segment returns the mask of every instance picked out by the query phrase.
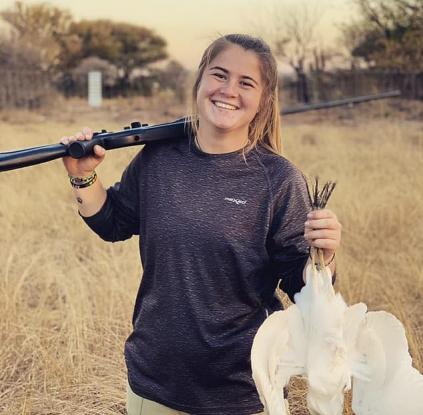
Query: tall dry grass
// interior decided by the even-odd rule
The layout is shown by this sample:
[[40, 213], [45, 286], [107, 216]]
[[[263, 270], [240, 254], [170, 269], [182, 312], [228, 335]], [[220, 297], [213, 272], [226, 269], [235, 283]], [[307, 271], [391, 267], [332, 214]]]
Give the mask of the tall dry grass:
[[[141, 272], [136, 239], [113, 245], [103, 242], [87, 228], [79, 217], [61, 161], [0, 174], [0, 414], [44, 414], [124, 414], [126, 376], [123, 355], [123, 344], [130, 331], [131, 314]], [[317, 118], [287, 118], [284, 127], [285, 153], [309, 176], [317, 174], [323, 179], [336, 179], [338, 183], [329, 205], [338, 215], [343, 226], [343, 242], [338, 254], [338, 288], [349, 303], [366, 302], [370, 310], [382, 309], [394, 313], [405, 325], [415, 366], [423, 371], [423, 282], [421, 249], [423, 245], [423, 123], [393, 117], [372, 119], [368, 115], [356, 116], [351, 120], [341, 121], [321, 115]], [[59, 109], [50, 109], [47, 114], [0, 113], [0, 151], [56, 142], [62, 134], [75, 132], [84, 124], [99, 128], [119, 129], [137, 115], [122, 103], [110, 103], [100, 111], [91, 111], [79, 102], [72, 102]], [[110, 152], [98, 171], [105, 186], [118, 180], [124, 167], [138, 149], [132, 148]], [[303, 383], [294, 381], [290, 397], [293, 415], [305, 415]], [[138, 109], [155, 122], [177, 118], [174, 110], [162, 115], [155, 110], [154, 103], [143, 102]], [[352, 414], [347, 404], [345, 414]]]

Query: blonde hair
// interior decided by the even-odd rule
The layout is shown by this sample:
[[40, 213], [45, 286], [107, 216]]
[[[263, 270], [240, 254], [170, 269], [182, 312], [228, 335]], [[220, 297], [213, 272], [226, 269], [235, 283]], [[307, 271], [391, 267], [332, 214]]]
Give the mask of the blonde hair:
[[205, 51], [199, 65], [192, 91], [191, 113], [188, 119], [191, 121], [191, 129], [195, 138], [198, 133], [198, 118], [197, 95], [199, 86], [205, 69], [213, 60], [218, 55], [232, 45], [237, 45], [246, 50], [255, 52], [260, 62], [261, 75], [264, 85], [258, 112], [249, 125], [248, 139], [248, 143], [243, 150], [245, 154], [260, 144], [272, 152], [278, 154], [282, 153], [281, 131], [278, 96], [278, 80], [277, 63], [269, 47], [262, 39], [243, 34], [230, 34], [221, 37], [212, 42]]

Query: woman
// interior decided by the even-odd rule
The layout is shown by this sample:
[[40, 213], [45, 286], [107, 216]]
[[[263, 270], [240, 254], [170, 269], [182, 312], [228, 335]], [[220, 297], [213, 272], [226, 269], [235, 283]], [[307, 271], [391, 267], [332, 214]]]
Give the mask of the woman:
[[[253, 336], [268, 314], [281, 307], [273, 294], [278, 283], [291, 298], [303, 287], [303, 271], [308, 260], [309, 245], [322, 248], [326, 263], [333, 272], [335, 251], [340, 244], [340, 225], [335, 215], [329, 210], [311, 212], [304, 179], [300, 171], [279, 154], [281, 150], [276, 62], [269, 48], [262, 40], [245, 35], [228, 35], [215, 40], [204, 52], [193, 89], [193, 130], [190, 138], [147, 144], [127, 167], [120, 182], [106, 191], [94, 173], [95, 167], [104, 160], [105, 150], [95, 146], [95, 156], [80, 160], [64, 159], [79, 207], [80, 214], [88, 225], [106, 241], [118, 241], [140, 234], [140, 250], [144, 271], [133, 314], [133, 331], [125, 344], [125, 355], [128, 371], [128, 414], [133, 415], [168, 414], [185, 413], [203, 415], [256, 414], [263, 410], [252, 379], [249, 357]], [[92, 131], [86, 128], [72, 137], [62, 137], [62, 143], [66, 144], [73, 140], [91, 139]]]

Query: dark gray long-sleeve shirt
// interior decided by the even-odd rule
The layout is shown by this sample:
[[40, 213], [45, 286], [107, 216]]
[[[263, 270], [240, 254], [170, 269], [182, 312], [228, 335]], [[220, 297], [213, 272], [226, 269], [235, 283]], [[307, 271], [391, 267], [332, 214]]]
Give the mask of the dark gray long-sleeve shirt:
[[108, 241], [119, 241], [140, 234], [140, 251], [143, 268], [143, 274], [133, 314], [133, 330], [124, 347], [130, 387], [139, 395], [175, 409], [197, 415], [246, 415], [263, 411], [251, 376], [250, 353], [253, 337], [268, 313], [281, 308], [273, 293], [280, 278], [282, 289], [291, 297], [303, 287], [302, 271], [308, 255], [308, 247], [303, 236], [306, 214], [311, 210], [304, 180], [300, 171], [287, 160], [262, 148], [255, 149], [246, 156], [246, 164], [240, 152], [213, 155], [201, 152], [190, 139], [183, 139], [151, 143], [145, 146], [127, 167], [119, 183], [108, 189], [106, 202], [99, 212], [84, 220], [99, 236]]

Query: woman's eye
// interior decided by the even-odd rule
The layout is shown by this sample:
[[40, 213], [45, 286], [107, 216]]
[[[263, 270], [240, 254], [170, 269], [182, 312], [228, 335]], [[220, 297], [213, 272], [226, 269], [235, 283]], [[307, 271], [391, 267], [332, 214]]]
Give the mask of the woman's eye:
[[244, 86], [248, 87], [252, 87], [254, 86], [250, 83], [245, 81], [241, 81], [241, 85]]
[[215, 74], [211, 74], [219, 79], [224, 79], [225, 77], [223, 74], [219, 73], [213, 73]]

